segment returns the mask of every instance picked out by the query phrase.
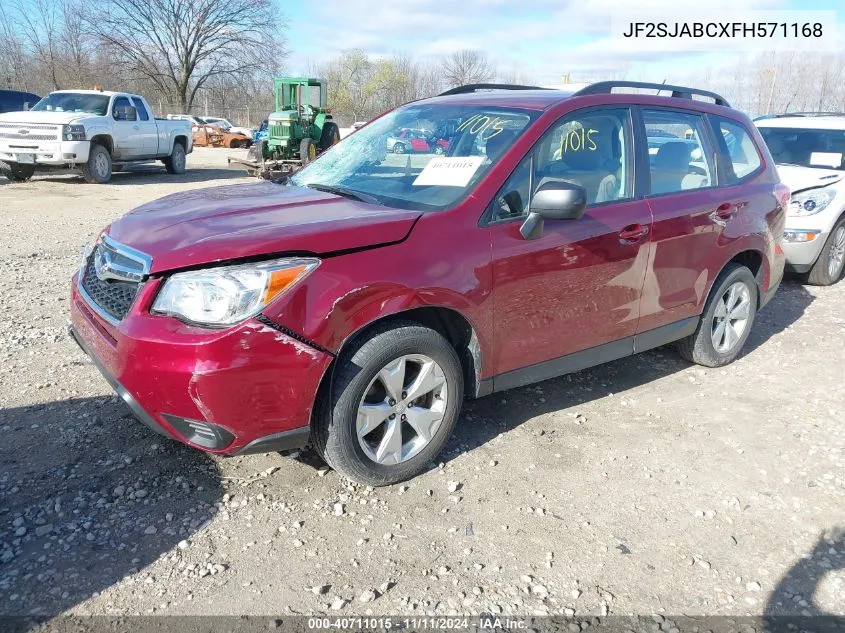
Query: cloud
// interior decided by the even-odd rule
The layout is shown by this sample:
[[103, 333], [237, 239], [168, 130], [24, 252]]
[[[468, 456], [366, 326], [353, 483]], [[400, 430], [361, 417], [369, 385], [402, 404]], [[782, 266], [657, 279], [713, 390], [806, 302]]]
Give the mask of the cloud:
[[[545, 83], [558, 82], [562, 73], [604, 74], [656, 64], [694, 63], [706, 56], [698, 54], [680, 56], [675, 52], [648, 52], [625, 50], [610, 37], [611, 15], [630, 7], [624, 0], [492, 0], [462, 0], [446, 3], [429, 0], [397, 0], [375, 3], [371, 0], [325, 0], [310, 7], [309, 23], [322, 25], [297, 39], [295, 21], [291, 28], [292, 69], [300, 70], [305, 60], [316, 63], [329, 59], [345, 49], [359, 48], [374, 56], [404, 53], [423, 59], [441, 58], [455, 50], [470, 48], [485, 51], [494, 63], [503, 68], [518, 68], [525, 74]], [[769, 9], [783, 8], [787, 0], [708, 0], [707, 9], [717, 20], [720, 10]], [[678, 11], [679, 6], [701, 8], [700, 0], [638, 0], [637, 9]]]

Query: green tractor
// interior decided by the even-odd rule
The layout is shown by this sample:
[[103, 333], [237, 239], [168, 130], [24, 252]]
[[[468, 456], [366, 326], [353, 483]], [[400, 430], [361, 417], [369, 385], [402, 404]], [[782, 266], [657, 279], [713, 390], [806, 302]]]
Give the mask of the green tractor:
[[[275, 110], [268, 118], [268, 138], [252, 145], [246, 160], [229, 158], [229, 163], [236, 163], [245, 166], [249, 174], [268, 179], [276, 178], [289, 173], [312, 161], [322, 152], [339, 142], [340, 134], [338, 125], [332, 121], [332, 116], [326, 107], [327, 97], [325, 82], [321, 79], [296, 77], [280, 77], [274, 79]], [[318, 88], [319, 103], [311, 104], [312, 88]]]

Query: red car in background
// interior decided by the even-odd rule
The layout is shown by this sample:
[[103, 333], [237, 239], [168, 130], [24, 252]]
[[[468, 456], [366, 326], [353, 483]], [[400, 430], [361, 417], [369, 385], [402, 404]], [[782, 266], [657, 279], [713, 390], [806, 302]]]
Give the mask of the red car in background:
[[[606, 81], [573, 93], [511, 86], [467, 86], [403, 106], [372, 121], [287, 179], [179, 192], [135, 209], [106, 228], [88, 249], [72, 282], [71, 333], [138, 418], [156, 431], [202, 450], [228, 455], [295, 449], [309, 443], [333, 468], [358, 481], [379, 486], [413, 477], [437, 457], [457, 422], [462, 401], [546, 379], [673, 342], [683, 358], [712, 368], [730, 363], [741, 353], [757, 313], [777, 290], [785, 267], [782, 243], [789, 192], [780, 182], [769, 152], [751, 121], [715, 94], [683, 87]], [[389, 138], [402, 139], [417, 120], [454, 129], [448, 153], [396, 167], [384, 151]], [[672, 96], [616, 93], [619, 88], [670, 90]]]
[[387, 137], [387, 148], [388, 152], [399, 154], [407, 153], [411, 152], [416, 153], [427, 153], [444, 154], [449, 146], [449, 142], [445, 139], [439, 138], [435, 138], [429, 133], [422, 130], [404, 129], [394, 136]]

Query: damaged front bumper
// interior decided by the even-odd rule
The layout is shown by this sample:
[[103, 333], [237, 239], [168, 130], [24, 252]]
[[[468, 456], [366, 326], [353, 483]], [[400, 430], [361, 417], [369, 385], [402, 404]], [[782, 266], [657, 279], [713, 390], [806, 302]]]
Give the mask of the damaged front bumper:
[[[291, 450], [305, 446], [309, 437], [311, 413], [322, 376], [332, 360], [331, 354], [311, 347], [255, 319], [225, 330], [211, 330], [190, 326], [171, 318], [136, 310], [114, 326], [97, 315], [78, 292], [75, 282], [72, 287], [71, 334], [139, 420], [157, 432], [208, 452], [225, 455]], [[143, 292], [135, 303], [144, 303]]]

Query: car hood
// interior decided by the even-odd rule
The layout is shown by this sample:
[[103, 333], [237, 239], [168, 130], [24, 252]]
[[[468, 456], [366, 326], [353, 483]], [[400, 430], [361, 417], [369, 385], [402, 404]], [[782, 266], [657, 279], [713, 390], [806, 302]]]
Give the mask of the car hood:
[[151, 273], [230, 260], [291, 252], [323, 255], [340, 251], [378, 246], [403, 240], [421, 215], [420, 211], [406, 211], [359, 202], [307, 188], [280, 185], [265, 181], [260, 183], [217, 187], [177, 193], [136, 208], [112, 224], [108, 231], [112, 239], [152, 256]]
[[99, 116], [88, 113], [56, 112], [39, 111], [37, 112], [30, 111], [22, 112], [11, 112], [0, 114], [0, 122], [11, 122], [25, 124], [54, 124], [56, 125], [67, 124], [80, 119]]
[[841, 181], [845, 176], [845, 172], [831, 169], [816, 168], [788, 165], [778, 165], [777, 170], [782, 182], [790, 188], [793, 194], [807, 189], [830, 185]]

